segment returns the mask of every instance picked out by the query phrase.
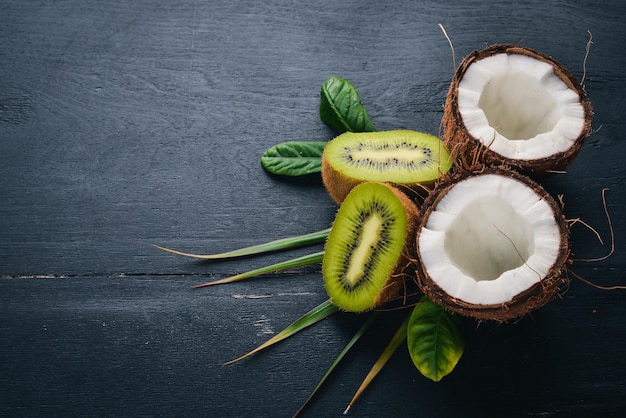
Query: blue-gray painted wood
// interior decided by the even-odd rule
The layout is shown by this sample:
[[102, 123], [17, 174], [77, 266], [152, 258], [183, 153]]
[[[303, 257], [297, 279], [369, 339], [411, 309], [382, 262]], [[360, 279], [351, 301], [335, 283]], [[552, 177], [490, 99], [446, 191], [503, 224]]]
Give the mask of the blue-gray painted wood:
[[[155, 244], [196, 252], [220, 251], [328, 228], [336, 209], [318, 180], [287, 181], [265, 174], [258, 161], [264, 149], [286, 140], [328, 140], [334, 135], [318, 118], [319, 87], [331, 74], [346, 78], [356, 86], [371, 117], [380, 130], [408, 128], [437, 134], [453, 66], [450, 48], [437, 23], [443, 23], [454, 45], [457, 62], [467, 53], [492, 43], [520, 43], [554, 56], [581, 79], [588, 31], [594, 34], [584, 83], [595, 110], [594, 133], [568, 172], [545, 180], [550, 193], [564, 195], [566, 217], [580, 218], [597, 229], [607, 243], [600, 245], [592, 232], [579, 224], [572, 229], [574, 257], [587, 258], [608, 253], [609, 232], [599, 192], [608, 186], [608, 206], [617, 240], [614, 257], [599, 263], [574, 263], [572, 270], [599, 284], [626, 284], [624, 136], [626, 7], [619, 2], [471, 1], [237, 1], [2, 1], [0, 17], [0, 416], [156, 416], [267, 417], [292, 416], [364, 319], [358, 315], [338, 314], [261, 354], [229, 367], [221, 364], [250, 350], [326, 298], [318, 265], [230, 285], [193, 291], [189, 286], [317, 250], [320, 246], [230, 262], [200, 263], [158, 251]], [[419, 375], [403, 347], [350, 412], [357, 417], [620, 416], [626, 409], [626, 291], [600, 291], [574, 279], [563, 297], [515, 324], [497, 326], [466, 321], [467, 349], [456, 370], [437, 385]], [[358, 345], [305, 412], [305, 416], [339, 416], [400, 321], [403, 312], [384, 315]]]

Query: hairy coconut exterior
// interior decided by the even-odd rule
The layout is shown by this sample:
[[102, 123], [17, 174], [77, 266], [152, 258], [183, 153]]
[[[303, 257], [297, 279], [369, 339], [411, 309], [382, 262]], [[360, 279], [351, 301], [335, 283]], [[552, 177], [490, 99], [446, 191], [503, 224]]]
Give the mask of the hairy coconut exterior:
[[418, 207], [415, 204], [407, 195], [392, 185], [385, 184], [400, 200], [404, 208], [406, 216], [406, 232], [403, 252], [395, 266], [391, 275], [376, 297], [372, 308], [378, 307], [391, 300], [397, 296], [405, 286], [404, 281], [408, 270], [413, 264], [413, 259], [415, 252], [416, 244], [415, 237], [418, 224], [418, 220], [420, 215]]
[[[500, 44], [491, 46], [479, 51], [474, 51], [464, 58], [456, 70], [447, 95], [442, 123], [444, 131], [444, 141], [450, 150], [458, 165], [465, 168], [478, 164], [482, 164], [498, 166], [503, 165], [509, 166], [528, 175], [541, 174], [566, 168], [574, 159], [591, 133], [593, 113], [591, 104], [584, 89], [574, 75], [562, 65], [549, 56], [525, 47], [505, 44]], [[524, 55], [549, 64], [553, 67], [554, 74], [566, 84], [569, 88], [577, 93], [584, 110], [585, 120], [583, 128], [573, 144], [568, 150], [541, 159], [525, 160], [507, 158], [492, 150], [470, 134], [464, 125], [462, 117], [458, 107], [458, 91], [459, 85], [468, 67], [477, 61], [500, 53]]]
[[[485, 168], [484, 166], [478, 169], [463, 171], [448, 175], [439, 183], [426, 199], [421, 207], [423, 211], [418, 225], [416, 237], [416, 250], [418, 258], [417, 278], [420, 289], [435, 302], [454, 312], [481, 320], [493, 320], [501, 322], [520, 317], [544, 305], [553, 299], [558, 290], [565, 287], [569, 281], [565, 275], [565, 271], [570, 258], [569, 239], [569, 231], [565, 218], [559, 205], [548, 192], [530, 178], [502, 166]], [[476, 305], [450, 296], [434, 282], [423, 265], [420, 255], [419, 244], [419, 235], [427, 223], [430, 215], [444, 196], [459, 182], [469, 177], [478, 174], [497, 174], [518, 180], [529, 187], [548, 203], [554, 215], [556, 223], [560, 231], [560, 245], [557, 258], [550, 270], [539, 282], [517, 295], [509, 302], [493, 305]]]

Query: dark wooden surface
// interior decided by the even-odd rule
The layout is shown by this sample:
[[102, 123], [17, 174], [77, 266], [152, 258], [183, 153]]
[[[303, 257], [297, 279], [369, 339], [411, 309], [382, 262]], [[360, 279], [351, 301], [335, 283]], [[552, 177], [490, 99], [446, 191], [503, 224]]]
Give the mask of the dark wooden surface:
[[[225, 263], [199, 263], [155, 250], [154, 243], [199, 253], [225, 250], [329, 227], [336, 209], [317, 179], [304, 183], [267, 176], [258, 162], [263, 150], [285, 140], [327, 140], [334, 135], [318, 118], [319, 86], [331, 74], [349, 79], [356, 87], [379, 130], [405, 128], [437, 133], [452, 69], [450, 47], [436, 24], [443, 22], [454, 44], [457, 59], [487, 43], [521, 43], [556, 57], [581, 79], [588, 31], [594, 35], [584, 82], [595, 109], [594, 133], [567, 173], [550, 177], [545, 186], [554, 194], [563, 194], [568, 218], [582, 218], [605, 238], [604, 246], [583, 226], [573, 228], [572, 245], [578, 259], [608, 253], [609, 232], [599, 192], [605, 187], [616, 236], [615, 255], [604, 262], [573, 264], [573, 270], [602, 285], [625, 284], [624, 157], [626, 8], [619, 2], [559, 1], [287, 1], [27, 1], [1, 1], [0, 10], [0, 416], [157, 416], [266, 417], [291, 416], [363, 321], [362, 316], [342, 314], [334, 316], [262, 354], [229, 367], [221, 364], [255, 347], [326, 298], [318, 265], [220, 287], [194, 291], [188, 286], [321, 249], [315, 247]], [[350, 413], [358, 417], [619, 416], [626, 410], [626, 291], [601, 291], [574, 279], [563, 297], [517, 323], [500, 326], [467, 322], [467, 349], [456, 370], [437, 385], [421, 376], [412, 366], [405, 349], [400, 349]], [[306, 416], [339, 416], [402, 317], [388, 313], [376, 323], [306, 411]]]

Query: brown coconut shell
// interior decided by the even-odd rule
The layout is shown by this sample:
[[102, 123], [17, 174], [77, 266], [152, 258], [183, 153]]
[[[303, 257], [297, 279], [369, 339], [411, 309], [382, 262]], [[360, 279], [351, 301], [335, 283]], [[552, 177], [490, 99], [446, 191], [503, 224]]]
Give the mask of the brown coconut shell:
[[[569, 166], [581, 149], [585, 140], [591, 135], [593, 113], [591, 104], [584, 89], [574, 75], [561, 64], [548, 55], [533, 50], [522, 46], [505, 44], [492, 45], [480, 51], [474, 51], [465, 57], [456, 70], [447, 95], [442, 122], [444, 131], [443, 139], [460, 167], [470, 167], [476, 164], [495, 165], [505, 165], [513, 168], [528, 175], [543, 174], [547, 172], [562, 170]], [[464, 125], [458, 106], [458, 92], [459, 84], [468, 68], [477, 61], [500, 53], [524, 55], [549, 64], [553, 67], [554, 72], [569, 88], [577, 93], [584, 110], [585, 118], [583, 128], [573, 144], [568, 150], [543, 158], [531, 160], [524, 160], [508, 158], [492, 150], [470, 134]]]
[[[492, 320], [501, 322], [520, 317], [544, 305], [554, 298], [558, 290], [565, 287], [569, 282], [565, 273], [570, 258], [569, 229], [561, 208], [552, 196], [540, 185], [526, 176], [504, 167], [484, 167], [471, 171], [463, 171], [445, 176], [425, 200], [422, 206], [422, 215], [417, 228], [416, 249], [418, 260], [417, 279], [419, 288], [435, 302], [454, 312], [481, 320]], [[529, 187], [548, 203], [554, 215], [556, 223], [560, 231], [560, 244], [556, 261], [547, 274], [536, 284], [516, 296], [509, 302], [493, 305], [481, 305], [469, 303], [450, 296], [434, 282], [423, 265], [420, 255], [419, 238], [421, 231], [427, 223], [430, 215], [436, 208], [441, 199], [459, 182], [469, 177], [483, 174], [497, 174], [518, 180]]]

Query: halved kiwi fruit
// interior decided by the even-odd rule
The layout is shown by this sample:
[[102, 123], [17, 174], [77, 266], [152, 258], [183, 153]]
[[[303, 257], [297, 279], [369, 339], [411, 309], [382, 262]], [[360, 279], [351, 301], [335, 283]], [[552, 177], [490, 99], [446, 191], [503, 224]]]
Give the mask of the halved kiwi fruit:
[[383, 182], [406, 186], [415, 189], [420, 189], [431, 184], [450, 169], [452, 162], [449, 152], [443, 142], [433, 135], [409, 130], [394, 130], [381, 132], [344, 133], [331, 140], [325, 148], [322, 160], [322, 179], [332, 199], [339, 204], [356, 185], [365, 182]]
[[408, 254], [412, 254], [414, 250], [415, 225], [417, 224], [418, 210], [406, 195], [390, 185], [378, 183], [361, 183], [351, 191], [341, 205], [332, 226], [325, 248], [322, 269], [326, 290], [333, 303], [345, 311], [358, 312], [366, 311], [380, 305], [396, 295], [402, 287], [401, 271], [408, 263]]

